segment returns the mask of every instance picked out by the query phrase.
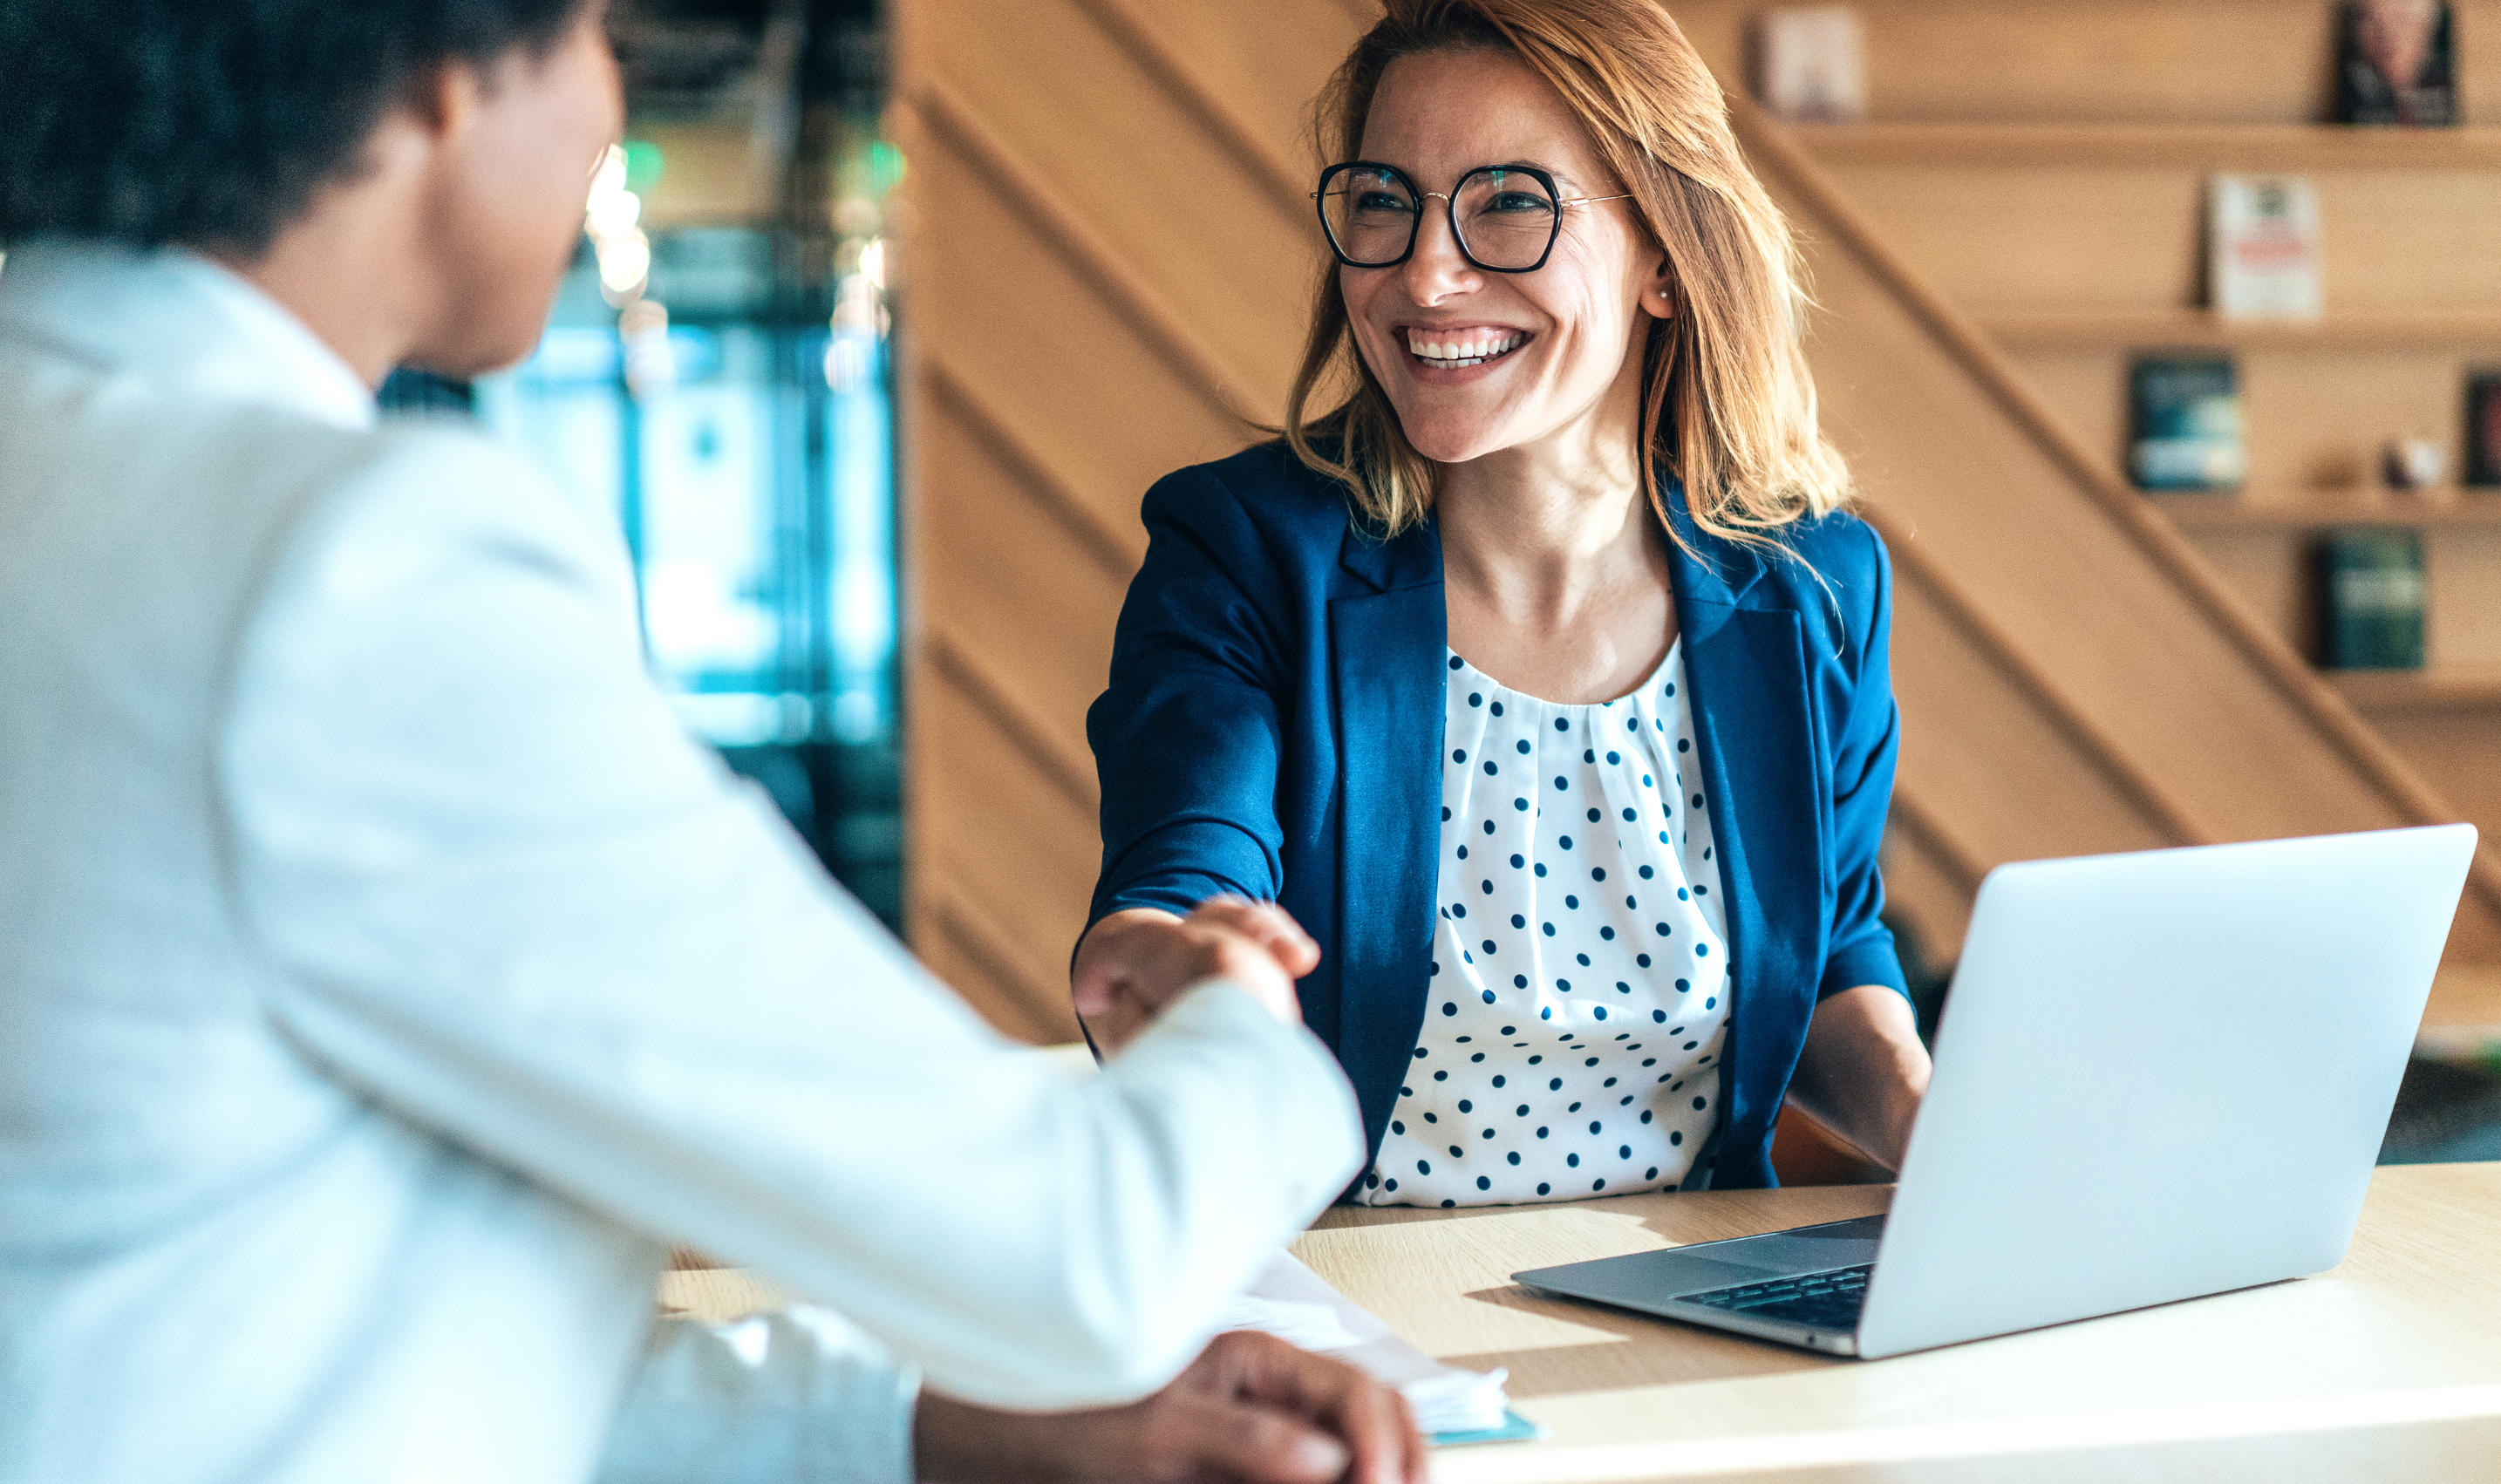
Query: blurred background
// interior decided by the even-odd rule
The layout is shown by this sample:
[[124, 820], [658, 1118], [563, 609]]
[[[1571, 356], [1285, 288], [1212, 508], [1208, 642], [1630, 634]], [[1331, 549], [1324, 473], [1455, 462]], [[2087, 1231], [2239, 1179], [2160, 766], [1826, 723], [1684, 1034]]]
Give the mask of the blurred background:
[[595, 179], [584, 236], [538, 352], [513, 371], [462, 386], [405, 370], [384, 386], [383, 404], [403, 415], [467, 415], [531, 450], [573, 494], [619, 522], [634, 558], [648, 655], [689, 726], [769, 792], [831, 870], [893, 927], [903, 926], [902, 736], [894, 392], [885, 228], [905, 165], [881, 131], [887, 49], [878, 6], [864, 0], [641, 0], [620, 9], [613, 28], [630, 100], [627, 135]]
[[[1826, 420], [1896, 558], [1895, 663], [1905, 738], [1886, 878], [1931, 1030], [1980, 880], [2002, 861], [2469, 818], [2501, 837], [2501, 0], [1884, 1], [1847, 8], [1692, 0], [1670, 8], [1732, 96], [1741, 145], [1797, 226], [1818, 302], [1807, 334]], [[632, 121], [594, 196], [580, 257], [538, 354], [473, 388], [398, 379], [389, 399], [417, 415], [450, 408], [517, 439], [621, 524], [637, 559], [650, 656], [692, 727], [772, 793], [828, 864], [1003, 1031], [1038, 1042], [1073, 1039], [1064, 972], [1097, 865], [1096, 778], [1083, 734], [1122, 592], [1144, 550], [1137, 501], [1161, 474], [1242, 447], [1280, 414], [1319, 264], [1305, 105], [1378, 9], [1359, 0], [633, 0], [617, 21]], [[2392, 1159], [2501, 1154], [2501, 859], [2487, 842], [2460, 910], [2388, 1150]], [[2420, 27], [2428, 49], [2389, 62], [2362, 23]], [[2239, 250], [2278, 276], [2246, 294]], [[2406, 83], [2372, 94], [2356, 56]]]

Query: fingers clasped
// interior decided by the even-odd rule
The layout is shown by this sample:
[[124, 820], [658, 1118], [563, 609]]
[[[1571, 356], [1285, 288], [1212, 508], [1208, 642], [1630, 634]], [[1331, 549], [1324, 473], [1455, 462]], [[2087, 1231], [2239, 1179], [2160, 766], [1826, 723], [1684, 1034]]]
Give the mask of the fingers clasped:
[[1230, 896], [1210, 898], [1185, 917], [1155, 909], [1134, 908], [1109, 914], [1093, 925], [1081, 945], [1071, 980], [1075, 1006], [1103, 1054], [1114, 1055], [1186, 990], [1211, 978], [1222, 978], [1244, 989], [1286, 1025], [1301, 1021], [1293, 983], [1319, 963], [1319, 947], [1282, 907]]

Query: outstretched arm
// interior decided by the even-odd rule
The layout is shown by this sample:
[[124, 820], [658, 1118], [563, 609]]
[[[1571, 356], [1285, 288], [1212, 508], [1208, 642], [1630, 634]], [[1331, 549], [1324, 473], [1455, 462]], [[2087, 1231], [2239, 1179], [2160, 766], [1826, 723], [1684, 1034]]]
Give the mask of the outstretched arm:
[[1363, 1152], [1352, 1096], [1324, 1048], [1295, 1023], [1281, 974], [1198, 979], [1099, 1076], [1080, 1082], [990, 1032], [828, 878], [766, 803], [686, 737], [644, 671], [622, 552], [516, 458], [479, 441], [432, 432], [400, 436], [308, 517], [242, 643], [218, 759], [237, 907], [270, 953], [267, 1011], [311, 1060], [394, 1115], [628, 1227], [752, 1268], [851, 1318], [951, 1391], [996, 1405], [1060, 1408], [1128, 1401], [1164, 1383], [1197, 1351], [1230, 1294], [1341, 1188]]

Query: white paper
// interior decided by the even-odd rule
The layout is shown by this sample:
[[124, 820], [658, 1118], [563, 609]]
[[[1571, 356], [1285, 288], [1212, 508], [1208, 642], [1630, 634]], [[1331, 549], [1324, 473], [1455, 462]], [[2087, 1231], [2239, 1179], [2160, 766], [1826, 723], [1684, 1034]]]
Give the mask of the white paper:
[[1283, 1251], [1227, 1314], [1223, 1328], [1257, 1330], [1359, 1368], [1384, 1383], [1398, 1388], [1409, 1403], [1420, 1431], [1427, 1435], [1487, 1431], [1502, 1426], [1508, 1410], [1505, 1369], [1483, 1373], [1444, 1366], [1406, 1341], [1376, 1316], [1352, 1303], [1291, 1255]]

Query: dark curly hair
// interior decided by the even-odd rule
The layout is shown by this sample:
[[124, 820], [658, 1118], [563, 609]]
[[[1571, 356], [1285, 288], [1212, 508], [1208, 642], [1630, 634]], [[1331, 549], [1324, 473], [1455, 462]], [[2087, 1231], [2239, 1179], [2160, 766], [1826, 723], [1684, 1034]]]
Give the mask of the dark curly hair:
[[16, 81], [0, 84], [0, 245], [51, 234], [110, 239], [147, 247], [178, 242], [253, 256], [265, 248], [325, 183], [355, 174], [372, 130], [413, 82], [449, 61], [487, 64], [517, 47], [544, 55], [595, 0], [0, 0], [0, 57]]

